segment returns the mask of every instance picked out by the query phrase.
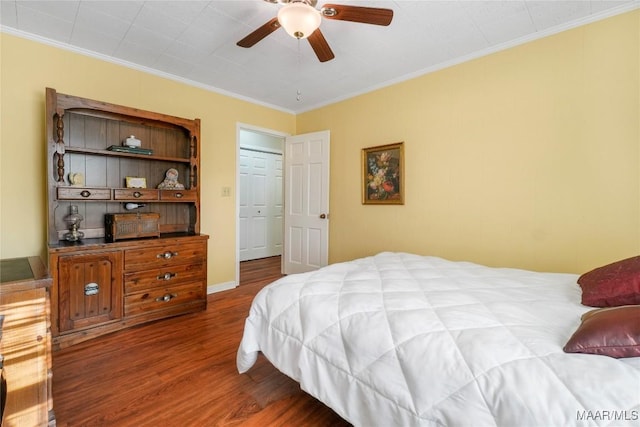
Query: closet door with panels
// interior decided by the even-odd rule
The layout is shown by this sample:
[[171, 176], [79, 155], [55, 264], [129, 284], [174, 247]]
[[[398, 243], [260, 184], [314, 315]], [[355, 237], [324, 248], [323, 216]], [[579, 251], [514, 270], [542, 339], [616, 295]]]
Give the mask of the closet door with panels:
[[282, 254], [283, 195], [283, 163], [281, 154], [258, 151], [242, 148], [240, 152], [240, 184], [239, 205], [240, 245], [239, 249], [240, 261], [269, 257]]

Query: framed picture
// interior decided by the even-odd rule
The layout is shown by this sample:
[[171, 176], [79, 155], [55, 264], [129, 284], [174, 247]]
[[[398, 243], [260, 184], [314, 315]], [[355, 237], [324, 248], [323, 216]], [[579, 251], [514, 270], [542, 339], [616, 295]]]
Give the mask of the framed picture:
[[137, 177], [127, 176], [126, 179], [126, 188], [147, 188], [146, 179], [147, 178], [141, 177]]
[[403, 142], [367, 148], [362, 149], [362, 204], [404, 204], [404, 157]]

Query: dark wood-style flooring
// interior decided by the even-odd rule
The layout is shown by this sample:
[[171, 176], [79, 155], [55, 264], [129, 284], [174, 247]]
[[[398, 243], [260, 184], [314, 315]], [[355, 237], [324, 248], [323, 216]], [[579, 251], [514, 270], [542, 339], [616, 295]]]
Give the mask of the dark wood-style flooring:
[[53, 354], [53, 399], [58, 426], [163, 426], [350, 426], [323, 404], [300, 390], [298, 384], [279, 372], [262, 356], [247, 374], [239, 375], [234, 361], [251, 301], [258, 290], [280, 276], [280, 257], [241, 263], [239, 288], [209, 295], [207, 312], [185, 315], [121, 331], [61, 350]]

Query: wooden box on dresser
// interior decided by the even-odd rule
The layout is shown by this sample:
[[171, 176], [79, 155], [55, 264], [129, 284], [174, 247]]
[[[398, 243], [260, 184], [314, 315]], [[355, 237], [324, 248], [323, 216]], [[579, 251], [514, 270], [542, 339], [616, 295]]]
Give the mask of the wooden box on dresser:
[[[51, 293], [53, 347], [62, 348], [113, 331], [150, 321], [206, 309], [206, 288], [207, 236], [200, 233], [200, 119], [186, 119], [59, 93], [47, 87], [46, 104], [48, 182], [48, 235], [49, 267], [53, 281]], [[114, 238], [112, 230], [105, 234], [105, 215], [139, 213], [141, 217], [158, 218], [159, 237], [135, 238]], [[122, 148], [123, 141], [135, 136], [142, 147]], [[72, 224], [77, 222], [77, 215], [83, 217], [75, 230]], [[142, 187], [131, 188], [131, 181]]]

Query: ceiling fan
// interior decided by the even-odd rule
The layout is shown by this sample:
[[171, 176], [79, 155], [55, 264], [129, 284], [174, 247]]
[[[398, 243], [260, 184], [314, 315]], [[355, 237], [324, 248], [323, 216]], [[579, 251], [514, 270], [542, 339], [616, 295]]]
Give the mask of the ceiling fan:
[[389, 9], [355, 6], [332, 4], [326, 4], [319, 10], [315, 8], [318, 0], [263, 0], [272, 3], [281, 3], [285, 5], [278, 11], [278, 15], [248, 35], [237, 43], [237, 45], [248, 49], [282, 26], [293, 37], [299, 39], [307, 38], [316, 55], [321, 62], [329, 61], [335, 57], [324, 36], [319, 28], [322, 17], [329, 19], [388, 26], [393, 18], [393, 10]]

